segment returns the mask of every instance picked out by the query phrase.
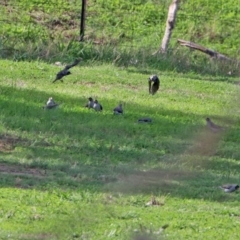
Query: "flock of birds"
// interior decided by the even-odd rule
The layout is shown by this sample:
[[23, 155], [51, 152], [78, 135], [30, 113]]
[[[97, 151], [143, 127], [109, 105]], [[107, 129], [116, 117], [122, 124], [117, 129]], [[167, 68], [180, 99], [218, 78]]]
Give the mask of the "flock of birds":
[[[58, 72], [54, 81], [52, 82], [54, 83], [59, 80], [63, 82], [62, 78], [72, 73], [68, 70], [71, 68], [77, 65], [82, 59], [80, 58], [75, 60], [72, 64], [66, 65], [64, 69]], [[149, 94], [150, 94], [154, 95], [159, 89], [160, 85], [160, 81], [158, 76], [156, 75], [151, 75], [148, 80]], [[103, 109], [102, 105], [99, 103], [97, 99], [93, 100], [93, 98], [89, 96], [88, 101], [88, 103], [84, 106], [89, 109], [93, 109], [96, 111], [102, 111]], [[213, 132], [219, 132], [224, 130], [224, 128], [212, 122], [211, 118], [206, 118], [206, 124], [207, 128]], [[219, 187], [222, 189], [227, 193], [233, 192], [239, 189], [239, 185], [235, 184], [226, 184]], [[52, 109], [56, 108], [60, 105], [54, 101], [52, 97], [50, 97], [47, 102], [45, 106], [42, 108], [47, 109]], [[122, 115], [124, 111], [123, 110], [123, 106], [121, 102], [120, 104], [113, 109], [113, 114], [118, 115]], [[138, 119], [139, 124], [140, 123], [151, 123], [153, 119], [146, 117]]]
[[[63, 82], [63, 77], [64, 77], [71, 74], [70, 69], [71, 68], [77, 65], [82, 59], [80, 58], [75, 60], [72, 64], [66, 65], [64, 69], [58, 72], [54, 81], [52, 82], [54, 83], [59, 80], [59, 81]], [[153, 95], [159, 90], [160, 85], [160, 81], [157, 75], [154, 75], [150, 76], [148, 81], [149, 83], [149, 93]], [[96, 111], [102, 111], [103, 109], [102, 105], [99, 103], [97, 99], [93, 100], [93, 98], [89, 96], [88, 101], [88, 102], [85, 106], [85, 107], [94, 109]], [[44, 109], [52, 109], [56, 108], [61, 104], [56, 103], [53, 99], [54, 98], [50, 97], [43, 108]], [[116, 115], [120, 115], [123, 114], [123, 106], [121, 102], [120, 104], [113, 109], [113, 113]], [[138, 119], [139, 124], [140, 123], [151, 123], [153, 119], [146, 117]]]

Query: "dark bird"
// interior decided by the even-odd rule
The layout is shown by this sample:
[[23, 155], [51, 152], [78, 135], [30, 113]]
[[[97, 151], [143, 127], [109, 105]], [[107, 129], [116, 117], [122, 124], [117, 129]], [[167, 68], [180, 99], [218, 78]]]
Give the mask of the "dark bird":
[[56, 108], [60, 105], [56, 103], [55, 102], [52, 97], [50, 97], [47, 102], [46, 105], [42, 108], [47, 109], [51, 109]]
[[61, 80], [59, 81], [63, 82], [62, 78], [65, 76], [69, 75], [70, 74], [72, 73], [68, 70], [71, 68], [77, 65], [82, 59], [77, 59], [71, 64], [67, 65], [64, 69], [57, 73], [55, 80], [53, 82], [54, 84], [57, 80]]
[[116, 115], [118, 115], [123, 114], [123, 110], [121, 102], [118, 106], [113, 109], [113, 113]]
[[87, 104], [84, 106], [90, 108], [88, 109], [93, 108], [94, 102], [92, 97], [89, 97], [88, 100], [89, 100]]
[[152, 119], [147, 117], [143, 118], [138, 119], [138, 123], [152, 123]]
[[228, 193], [236, 191], [238, 188], [239, 190], [239, 185], [235, 184], [225, 184], [227, 185], [223, 185], [219, 187], [224, 190], [224, 192]]
[[102, 111], [103, 109], [102, 105], [99, 103], [98, 104], [98, 100], [94, 100], [93, 109], [95, 109], [97, 111]]
[[153, 95], [158, 91], [160, 85], [160, 81], [157, 75], [154, 75], [150, 76], [148, 81], [149, 85], [149, 93]]
[[214, 132], [218, 132], [222, 130], [224, 130], [224, 128], [213, 123], [210, 118], [206, 118], [207, 126], [210, 130]]

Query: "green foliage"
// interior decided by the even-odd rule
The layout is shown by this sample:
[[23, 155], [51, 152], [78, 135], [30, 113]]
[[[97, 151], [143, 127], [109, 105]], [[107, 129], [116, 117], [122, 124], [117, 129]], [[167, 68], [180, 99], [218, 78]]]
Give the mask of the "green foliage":
[[[103, 45], [112, 45], [120, 51], [126, 47], [131, 48], [137, 51], [143, 48], [148, 52], [153, 52], [159, 47], [165, 28], [165, 24], [169, 5], [171, 1], [142, 1], [138, 0], [130, 1], [114, 0], [99, 1], [88, 1], [87, 10], [87, 16], [85, 38], [85, 42]], [[43, 0], [31, 1], [26, 0], [16, 1], [12, 0], [1, 8], [1, 20], [4, 24], [0, 24], [0, 29], [1, 39], [8, 39], [4, 44], [3, 49], [14, 47], [15, 51], [20, 49], [22, 44], [25, 44], [25, 48], [29, 41], [33, 42], [37, 45], [42, 43], [57, 42], [67, 43], [69, 40], [74, 41], [78, 40], [79, 36], [79, 15], [81, 7], [81, 1], [41, 1]], [[239, 28], [240, 21], [239, 14], [240, 9], [236, 1], [232, 0], [227, 2], [225, 1], [218, 2], [202, 0], [197, 2], [193, 1], [184, 1], [180, 3], [180, 8], [177, 15], [177, 21], [172, 36], [170, 44], [170, 48], [176, 48], [176, 40], [180, 38], [193, 41], [237, 59], [239, 50], [238, 45], [239, 33], [235, 30]], [[13, 54], [7, 52], [9, 56]]]

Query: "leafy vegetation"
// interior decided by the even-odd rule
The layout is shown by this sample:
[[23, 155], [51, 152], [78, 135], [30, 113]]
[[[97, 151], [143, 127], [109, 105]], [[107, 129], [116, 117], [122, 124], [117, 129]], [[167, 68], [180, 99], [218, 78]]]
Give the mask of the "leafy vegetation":
[[[86, 47], [90, 45], [93, 52], [97, 55], [103, 51], [108, 51], [109, 45], [113, 46], [114, 50], [121, 53], [124, 49], [129, 52], [136, 52], [144, 50], [145, 56], [150, 52], [154, 52], [159, 47], [165, 28], [165, 23], [168, 11], [168, 7], [171, 1], [157, 1], [135, 0], [128, 2], [127, 1], [109, 0], [88, 1], [85, 40], [87, 44], [79, 46], [79, 16], [81, 8], [81, 1], [64, 1], [60, 0], [47, 2], [42, 0], [30, 1], [26, 0], [14, 1], [16, 0], [6, 1], [2, 0], [1, 19], [3, 24], [0, 25], [1, 43], [1, 55], [5, 57], [15, 55], [16, 59], [30, 58], [34, 59], [39, 58], [49, 59], [49, 56], [57, 55], [61, 55], [63, 49], [62, 43], [70, 56], [74, 52], [85, 54]], [[193, 1], [182, 2], [178, 13], [176, 26], [173, 33], [170, 45], [171, 49], [178, 49], [177, 38], [190, 40], [208, 47], [234, 58], [238, 58], [239, 52], [238, 44], [239, 34], [237, 30], [240, 24], [239, 5], [235, 0], [216, 2], [202, 0], [197, 2]], [[198, 65], [201, 64], [201, 57], [198, 56]], [[177, 55], [183, 55], [182, 50]], [[28, 45], [28, 50], [26, 53], [26, 45]]]

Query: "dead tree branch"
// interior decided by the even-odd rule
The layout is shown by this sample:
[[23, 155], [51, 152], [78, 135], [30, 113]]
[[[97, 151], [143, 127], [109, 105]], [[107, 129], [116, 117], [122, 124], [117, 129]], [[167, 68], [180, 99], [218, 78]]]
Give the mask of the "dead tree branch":
[[215, 58], [223, 60], [231, 60], [230, 58], [224, 55], [212, 50], [205, 47], [192, 42], [179, 39], [178, 38], [178, 42], [181, 46], [185, 46], [190, 48], [193, 49], [197, 50], [209, 55], [211, 58]]

